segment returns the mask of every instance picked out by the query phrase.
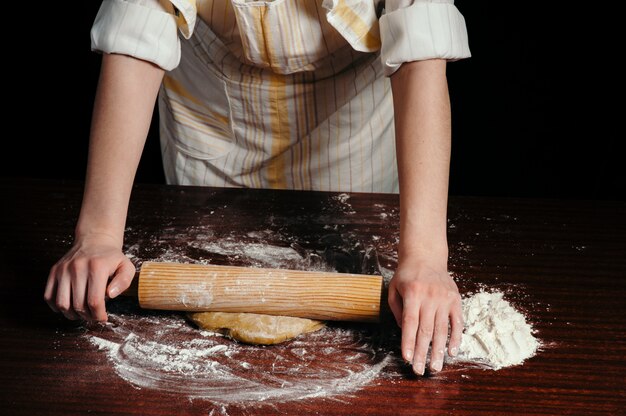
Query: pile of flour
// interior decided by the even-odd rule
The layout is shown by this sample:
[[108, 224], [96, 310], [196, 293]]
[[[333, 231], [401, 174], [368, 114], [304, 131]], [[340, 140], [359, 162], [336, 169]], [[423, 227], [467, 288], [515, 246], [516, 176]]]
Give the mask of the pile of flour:
[[525, 317], [503, 298], [503, 292], [493, 291], [495, 292], [479, 292], [463, 299], [463, 316], [465, 328], [458, 358], [459, 361], [477, 361], [483, 363], [496, 370], [508, 366], [519, 365], [528, 358], [534, 355], [540, 345], [538, 340], [534, 337], [531, 325], [527, 323]]

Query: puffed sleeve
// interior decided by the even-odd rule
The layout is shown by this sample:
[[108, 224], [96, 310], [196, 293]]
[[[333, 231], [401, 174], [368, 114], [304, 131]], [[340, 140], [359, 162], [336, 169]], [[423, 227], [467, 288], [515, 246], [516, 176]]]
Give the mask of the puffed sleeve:
[[191, 35], [195, 22], [196, 14], [194, 0], [104, 0], [97, 15], [91, 31], [91, 50], [107, 53], [114, 53], [127, 55], [151, 62], [166, 70], [170, 70], [176, 67], [180, 60], [180, 46], [177, 29], [188, 39]]
[[469, 49], [465, 20], [454, 4], [454, 0], [385, 0], [385, 13], [380, 17], [379, 21], [381, 40], [381, 57], [385, 75], [390, 76], [405, 62], [439, 58], [449, 60], [458, 60], [472, 56]]

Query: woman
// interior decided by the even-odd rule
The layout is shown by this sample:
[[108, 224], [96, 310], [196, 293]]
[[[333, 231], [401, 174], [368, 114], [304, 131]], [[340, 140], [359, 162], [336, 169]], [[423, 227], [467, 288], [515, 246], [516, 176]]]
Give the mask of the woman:
[[272, 1], [222, 0], [105, 0], [92, 29], [92, 48], [104, 53], [93, 117], [85, 192], [73, 248], [52, 268], [44, 296], [51, 308], [71, 319], [106, 321], [105, 294], [113, 298], [130, 285], [135, 269], [122, 252], [124, 226], [131, 188], [158, 93], [163, 161], [168, 183], [176, 184], [337, 191], [400, 192], [401, 211], [399, 263], [389, 289], [389, 304], [402, 331], [402, 354], [417, 374], [424, 374], [428, 348], [432, 342], [430, 370], [442, 370], [447, 337], [449, 355], [456, 355], [462, 330], [459, 292], [447, 271], [446, 209], [450, 151], [450, 109], [445, 72], [446, 61], [469, 57], [464, 20], [451, 0], [280, 0]]

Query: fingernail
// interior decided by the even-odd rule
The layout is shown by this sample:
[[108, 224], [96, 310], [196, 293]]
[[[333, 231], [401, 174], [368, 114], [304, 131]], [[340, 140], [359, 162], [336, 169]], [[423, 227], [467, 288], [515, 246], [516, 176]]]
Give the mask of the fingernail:
[[109, 296], [110, 298], [114, 298], [118, 295], [120, 291], [118, 287], [116, 286], [115, 286], [109, 289]]
[[423, 375], [425, 370], [425, 364], [422, 362], [417, 362], [414, 368], [415, 373], [419, 375]]
[[435, 371], [441, 371], [442, 369], [443, 364], [442, 360], [437, 360], [432, 363], [432, 369]]
[[413, 350], [407, 350], [405, 353], [405, 358], [404, 356], [405, 361], [409, 362], [412, 361], [413, 355]]
[[454, 357], [455, 356], [456, 356], [458, 352], [458, 348], [456, 347], [452, 347], [450, 350], [450, 355]]

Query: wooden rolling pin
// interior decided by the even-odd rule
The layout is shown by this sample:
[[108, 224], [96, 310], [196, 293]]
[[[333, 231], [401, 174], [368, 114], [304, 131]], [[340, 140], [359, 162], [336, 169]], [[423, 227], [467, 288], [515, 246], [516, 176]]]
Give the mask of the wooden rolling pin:
[[323, 320], [377, 322], [379, 318], [382, 288], [382, 276], [337, 273], [208, 265], [150, 262], [144, 262], [139, 273], [137, 294], [141, 308], [166, 310], [199, 311], [241, 312], [291, 316]]

